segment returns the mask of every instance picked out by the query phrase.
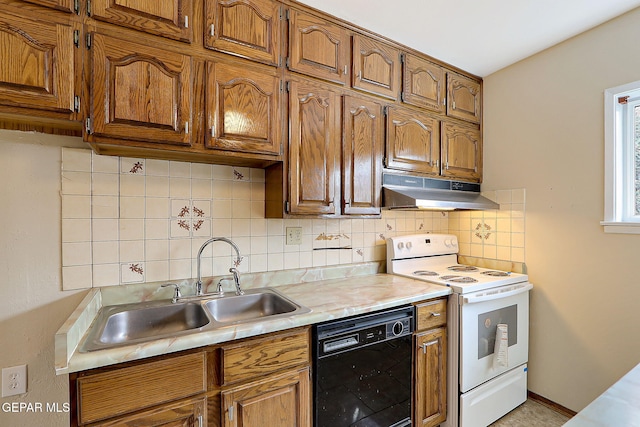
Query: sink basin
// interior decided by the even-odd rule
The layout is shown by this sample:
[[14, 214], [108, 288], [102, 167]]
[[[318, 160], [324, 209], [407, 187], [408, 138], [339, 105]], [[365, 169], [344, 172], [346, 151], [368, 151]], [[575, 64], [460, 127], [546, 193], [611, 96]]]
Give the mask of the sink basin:
[[176, 335], [206, 326], [210, 321], [205, 311], [199, 302], [172, 303], [165, 301], [159, 302], [131, 304], [104, 307], [99, 314], [94, 325], [91, 329], [83, 348], [86, 351], [134, 343]]
[[201, 331], [210, 331], [223, 326], [295, 315], [310, 312], [308, 308], [299, 305], [270, 288], [249, 290], [243, 295], [228, 294], [224, 296], [206, 295], [199, 297], [190, 297], [186, 300], [173, 303], [169, 300], [106, 306], [101, 309], [80, 346], [79, 352], [87, 352], [150, 341], [157, 339], [173, 337]]
[[254, 320], [274, 317], [280, 315], [287, 315], [296, 314], [309, 311], [283, 296], [270, 289], [262, 289], [255, 291], [249, 291], [243, 295], [226, 296], [222, 298], [210, 300], [204, 304], [208, 311], [211, 315], [215, 323], [223, 324], [237, 323]]

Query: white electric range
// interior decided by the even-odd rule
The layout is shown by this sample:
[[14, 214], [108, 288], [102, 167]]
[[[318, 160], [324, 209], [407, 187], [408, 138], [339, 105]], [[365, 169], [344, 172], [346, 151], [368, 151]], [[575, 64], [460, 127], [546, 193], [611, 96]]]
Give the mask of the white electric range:
[[454, 427], [484, 427], [501, 417], [525, 401], [527, 394], [527, 378], [529, 311], [529, 291], [532, 287], [527, 275], [458, 264], [457, 254], [459, 250], [457, 236], [441, 234], [420, 234], [394, 237], [387, 239], [387, 272], [450, 287], [454, 293], [449, 297], [448, 310], [448, 340], [449, 344], [448, 383], [448, 420], [442, 425]]

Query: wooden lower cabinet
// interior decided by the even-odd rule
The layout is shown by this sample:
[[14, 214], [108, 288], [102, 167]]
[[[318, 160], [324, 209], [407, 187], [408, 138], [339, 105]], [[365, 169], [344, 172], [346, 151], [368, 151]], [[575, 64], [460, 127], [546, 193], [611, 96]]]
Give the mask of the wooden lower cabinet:
[[439, 299], [418, 304], [416, 307], [417, 311], [417, 331], [414, 335], [414, 394], [413, 427], [431, 427], [439, 425], [447, 419], [447, 344], [446, 321], [446, 299]]
[[139, 413], [102, 422], [92, 425], [98, 427], [109, 427], [113, 426], [130, 427], [137, 427], [141, 426], [150, 427], [203, 427], [207, 426], [206, 407], [206, 397], [201, 397], [193, 400], [181, 401], [168, 405]]
[[290, 427], [311, 427], [311, 419], [310, 368], [306, 367], [295, 371], [288, 372], [280, 375], [267, 377], [242, 386], [232, 388], [222, 392], [222, 401], [223, 427], [260, 427], [267, 426]]
[[71, 426], [112, 426], [231, 427], [266, 426], [291, 427], [310, 427], [312, 410], [310, 371], [311, 344], [309, 328], [303, 327], [158, 357], [70, 374]]

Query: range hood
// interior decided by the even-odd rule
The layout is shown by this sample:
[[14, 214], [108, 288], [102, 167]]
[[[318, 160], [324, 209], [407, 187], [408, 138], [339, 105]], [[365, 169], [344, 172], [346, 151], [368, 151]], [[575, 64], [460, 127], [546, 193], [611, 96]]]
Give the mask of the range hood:
[[499, 205], [487, 198], [480, 195], [480, 184], [427, 178], [405, 175], [383, 174], [383, 209], [392, 209], [415, 210], [421, 209], [442, 210], [476, 210], [499, 209]]

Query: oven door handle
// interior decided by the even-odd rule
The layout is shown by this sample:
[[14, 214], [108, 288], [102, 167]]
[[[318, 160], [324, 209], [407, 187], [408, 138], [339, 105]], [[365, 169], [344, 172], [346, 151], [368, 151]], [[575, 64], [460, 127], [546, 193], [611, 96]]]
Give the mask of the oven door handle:
[[489, 291], [479, 294], [467, 296], [463, 296], [463, 300], [464, 304], [468, 304], [479, 303], [498, 299], [505, 298], [527, 292], [533, 288], [533, 285], [527, 282], [525, 285], [519, 286], [514, 289], [508, 291], [500, 292], [495, 292]]

